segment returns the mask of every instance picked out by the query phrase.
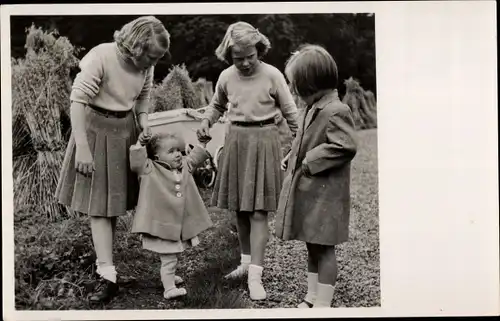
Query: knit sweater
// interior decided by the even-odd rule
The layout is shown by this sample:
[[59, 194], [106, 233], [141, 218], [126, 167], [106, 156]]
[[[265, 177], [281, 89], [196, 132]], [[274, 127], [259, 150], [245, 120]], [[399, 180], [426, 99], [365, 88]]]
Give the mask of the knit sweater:
[[[239, 121], [239, 122], [260, 121], [271, 119], [277, 116], [281, 111], [292, 133], [296, 133], [298, 126], [297, 120], [298, 114], [296, 105], [282, 73], [275, 67], [264, 62], [260, 62], [256, 70], [252, 75], [248, 76], [242, 75], [234, 65], [226, 69], [221, 73], [217, 82], [214, 95], [203, 117], [208, 119], [211, 125], [214, 123], [227, 111], [227, 117], [230, 122]], [[227, 104], [231, 105], [228, 110]]]
[[135, 106], [136, 113], [148, 111], [148, 103], [153, 82], [154, 66], [144, 71], [140, 71], [130, 64], [119, 50], [117, 44], [113, 42], [100, 44], [93, 48], [84, 56], [79, 65], [80, 70], [73, 83], [70, 99], [75, 102], [79, 102], [86, 105], [91, 104], [104, 109], [115, 111], [126, 111], [130, 110]]

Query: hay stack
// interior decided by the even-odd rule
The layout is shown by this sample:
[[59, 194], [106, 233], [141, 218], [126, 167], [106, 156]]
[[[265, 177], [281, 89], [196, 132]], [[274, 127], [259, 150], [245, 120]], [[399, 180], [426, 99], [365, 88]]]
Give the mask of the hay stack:
[[375, 107], [371, 106], [370, 104], [365, 97], [365, 92], [358, 82], [351, 77], [344, 82], [346, 89], [346, 93], [342, 101], [350, 107], [352, 111], [356, 127], [356, 129], [364, 129], [377, 128], [377, 123], [376, 114], [374, 110]]
[[156, 85], [153, 87], [151, 100], [152, 112], [158, 112], [182, 108], [186, 108], [195, 109], [199, 108], [201, 104], [197, 95], [195, 89], [185, 65], [180, 66], [176, 65], [171, 68], [168, 74], [164, 79], [161, 84]]
[[39, 28], [32, 26], [28, 31], [26, 43], [27, 54], [24, 59], [12, 60], [13, 134], [23, 133], [24, 138], [16, 138], [13, 148], [17, 149], [17, 156], [14, 160], [14, 204], [16, 212], [32, 208], [37, 213], [46, 215], [50, 218], [57, 219], [62, 215], [71, 216], [75, 213], [57, 204], [54, 195], [66, 145], [65, 134], [61, 125], [61, 117], [69, 108], [69, 100], [70, 90], [68, 86], [70, 75], [70, 69], [78, 65], [78, 60], [75, 56], [78, 50], [72, 46], [68, 39], [64, 37], [57, 37], [57, 32], [46, 33]]

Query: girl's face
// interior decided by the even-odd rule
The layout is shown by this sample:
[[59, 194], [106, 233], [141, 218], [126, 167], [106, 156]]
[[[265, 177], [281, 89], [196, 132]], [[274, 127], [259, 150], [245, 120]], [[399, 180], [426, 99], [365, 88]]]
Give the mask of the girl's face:
[[153, 46], [148, 50], [144, 51], [143, 55], [135, 59], [134, 62], [135, 66], [140, 70], [146, 70], [155, 65], [158, 61], [160, 59], [165, 55], [166, 51], [167, 50], [158, 46]]
[[183, 150], [180, 145], [176, 140], [170, 138], [166, 138], [160, 143], [160, 147], [157, 153], [157, 159], [166, 163], [173, 169], [179, 169], [182, 164], [182, 154]]
[[255, 46], [247, 46], [243, 47], [243, 46], [234, 45], [231, 50], [231, 57], [234, 65], [242, 74], [247, 76], [252, 75], [255, 71], [258, 65], [259, 59], [257, 50]]

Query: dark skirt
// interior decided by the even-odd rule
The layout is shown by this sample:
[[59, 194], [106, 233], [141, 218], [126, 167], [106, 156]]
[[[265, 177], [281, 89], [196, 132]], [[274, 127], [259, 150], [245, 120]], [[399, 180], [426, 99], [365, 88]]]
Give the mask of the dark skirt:
[[86, 114], [87, 139], [92, 153], [95, 165], [95, 170], [92, 176], [88, 177], [76, 172], [75, 165], [75, 157], [76, 149], [74, 137], [71, 135], [66, 151], [56, 191], [56, 197], [60, 203], [67, 206], [75, 211], [86, 213], [92, 216], [113, 217], [125, 215], [127, 211], [135, 208], [137, 202], [139, 185], [137, 175], [130, 170], [129, 153], [129, 147], [136, 143], [138, 135], [136, 121], [132, 111], [125, 118], [107, 117], [92, 109], [87, 106]]
[[257, 211], [273, 212], [277, 209], [283, 177], [283, 173], [280, 168], [281, 154], [281, 147], [278, 129], [276, 125], [273, 124], [261, 127], [241, 127], [233, 125], [229, 125], [221, 155], [221, 161], [214, 188], [211, 205], [232, 211], [252, 212]]

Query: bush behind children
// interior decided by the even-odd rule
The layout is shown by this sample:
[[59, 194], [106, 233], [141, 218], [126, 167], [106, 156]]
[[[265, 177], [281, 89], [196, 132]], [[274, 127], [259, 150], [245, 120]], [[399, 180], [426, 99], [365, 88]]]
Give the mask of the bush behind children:
[[[112, 254], [113, 241], [116, 228], [116, 218], [135, 208], [132, 232], [140, 234], [143, 248], [158, 253], [161, 262], [160, 273], [165, 300], [187, 295], [187, 289], [177, 286], [185, 281], [175, 274], [179, 256], [185, 249], [198, 245], [200, 233], [213, 226], [192, 175], [193, 170], [210, 156], [205, 145], [210, 139], [210, 128], [223, 114], [227, 116], [229, 123], [210, 205], [236, 212], [239, 244], [241, 255], [240, 264], [224, 277], [230, 279], [246, 277], [251, 300], [263, 300], [268, 297], [262, 280], [265, 250], [269, 236], [268, 212], [276, 212], [276, 235], [284, 240], [300, 240], [306, 242], [308, 253], [308, 291], [299, 308], [330, 307], [337, 275], [336, 245], [348, 240], [350, 201], [350, 163], [356, 153], [353, 119], [349, 108], [340, 102], [335, 92], [338, 80], [337, 66], [329, 53], [323, 47], [311, 45], [302, 46], [286, 63], [285, 73], [289, 83], [278, 69], [262, 61], [271, 46], [268, 38], [247, 22], [237, 22], [229, 26], [215, 54], [230, 66], [220, 74], [213, 95], [197, 133], [199, 143], [187, 153], [183, 137], [176, 133], [152, 135], [146, 119], [155, 63], [170, 51], [170, 35], [159, 19], [149, 16], [135, 19], [116, 32], [114, 42], [101, 44], [90, 50], [80, 63], [80, 71], [73, 84], [71, 96], [71, 114], [72, 132], [56, 192], [59, 202], [75, 210], [90, 215], [94, 245], [97, 256], [96, 264], [100, 282], [90, 302], [107, 302], [118, 294], [118, 280]], [[279, 133], [275, 120], [278, 115], [283, 116], [294, 138], [290, 152], [286, 156], [282, 155]], [[299, 114], [293, 93], [308, 105]]]

